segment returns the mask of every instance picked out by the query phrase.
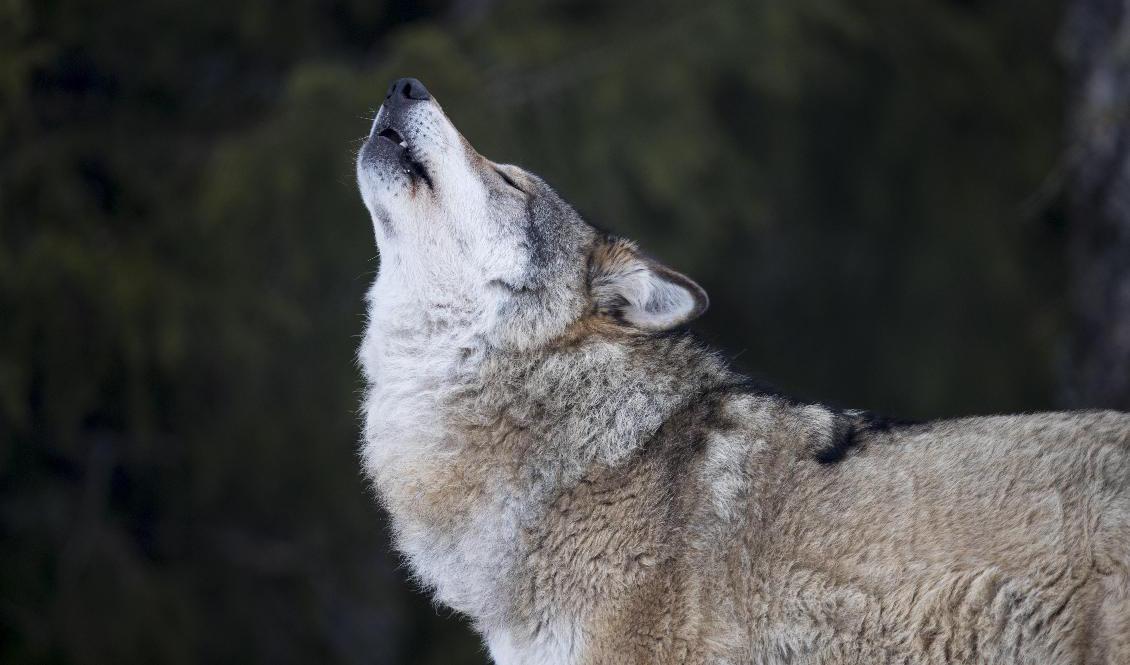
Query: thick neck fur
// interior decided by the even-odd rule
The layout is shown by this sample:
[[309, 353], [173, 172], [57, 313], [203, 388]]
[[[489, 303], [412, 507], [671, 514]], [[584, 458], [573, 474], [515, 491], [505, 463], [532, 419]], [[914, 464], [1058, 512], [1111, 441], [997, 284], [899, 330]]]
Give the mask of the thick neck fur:
[[[656, 435], [666, 419], [692, 402], [703, 388], [734, 380], [722, 363], [683, 336], [610, 335], [602, 331], [533, 351], [504, 351], [490, 345], [484, 332], [489, 314], [456, 304], [470, 299], [431, 302], [424, 308], [379, 278], [371, 294], [370, 323], [359, 355], [369, 385], [365, 408], [364, 463], [392, 517], [399, 549], [406, 554], [419, 581], [433, 589], [438, 600], [471, 616], [487, 635], [522, 631], [514, 624], [523, 613], [514, 592], [522, 579], [526, 528], [538, 522], [550, 501], [594, 469], [615, 468]], [[544, 617], [547, 622], [568, 622], [571, 617]]]
[[[705, 310], [708, 298], [697, 284], [641, 254], [632, 243], [596, 232], [541, 181], [478, 157], [433, 102], [414, 97], [383, 109], [358, 159], [358, 177], [383, 256], [360, 358], [367, 381], [363, 462], [392, 518], [396, 541], [418, 579], [441, 602], [472, 617], [499, 665], [528, 664], [945, 662], [1130, 663], [1130, 485], [1130, 416], [1089, 413], [964, 419], [912, 425], [797, 402], [750, 388], [710, 353], [684, 336], [650, 332], [677, 329]], [[405, 140], [404, 154], [432, 175], [425, 181], [405, 171], [381, 132], [392, 125]]]

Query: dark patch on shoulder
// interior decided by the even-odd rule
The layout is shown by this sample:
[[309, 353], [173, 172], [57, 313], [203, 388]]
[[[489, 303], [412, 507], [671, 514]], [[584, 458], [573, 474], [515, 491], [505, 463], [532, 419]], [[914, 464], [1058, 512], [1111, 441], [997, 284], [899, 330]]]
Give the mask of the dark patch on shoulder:
[[727, 422], [722, 414], [722, 403], [735, 395], [747, 392], [743, 382], [728, 382], [704, 388], [668, 417], [656, 433], [641, 448], [641, 452], [665, 456], [674, 479], [688, 465], [701, 454], [706, 444], [708, 432], [724, 431], [732, 428], [732, 423]]
[[920, 424], [915, 421], [899, 419], [868, 412], [850, 411], [837, 413], [837, 425], [827, 444], [814, 451], [813, 458], [821, 464], [829, 465], [843, 461], [853, 451], [880, 438], [885, 438], [894, 431]]

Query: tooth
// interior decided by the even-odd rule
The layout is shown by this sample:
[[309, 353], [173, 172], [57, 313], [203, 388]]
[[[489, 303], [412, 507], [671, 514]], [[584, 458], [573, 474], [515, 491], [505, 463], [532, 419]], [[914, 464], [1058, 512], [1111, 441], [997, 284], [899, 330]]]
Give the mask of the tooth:
[[400, 147], [406, 147], [406, 145], [407, 145], [405, 141], [401, 141], [399, 144]]

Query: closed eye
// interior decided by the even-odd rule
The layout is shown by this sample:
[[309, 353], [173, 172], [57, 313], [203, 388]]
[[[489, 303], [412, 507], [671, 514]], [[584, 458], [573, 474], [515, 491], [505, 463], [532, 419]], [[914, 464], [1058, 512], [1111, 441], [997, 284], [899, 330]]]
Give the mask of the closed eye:
[[511, 187], [521, 193], [525, 194], [525, 191], [517, 185], [513, 179], [509, 177], [506, 173], [500, 170], [496, 169], [496, 173]]

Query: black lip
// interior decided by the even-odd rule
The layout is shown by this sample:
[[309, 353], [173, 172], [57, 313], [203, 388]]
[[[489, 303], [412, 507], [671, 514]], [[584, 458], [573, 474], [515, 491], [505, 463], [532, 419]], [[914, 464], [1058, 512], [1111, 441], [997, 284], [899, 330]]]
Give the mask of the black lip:
[[379, 119], [372, 130], [370, 141], [379, 145], [384, 144], [386, 149], [391, 149], [400, 167], [412, 178], [418, 178], [424, 181], [430, 188], [434, 188], [430, 175], [424, 165], [414, 157], [412, 147], [404, 137], [404, 134], [395, 127], [395, 113], [383, 108], [383, 112], [378, 114]]
[[399, 147], [401, 143], [406, 143], [403, 137], [393, 127], [386, 127], [377, 133], [377, 138], [387, 140], [395, 144]]

